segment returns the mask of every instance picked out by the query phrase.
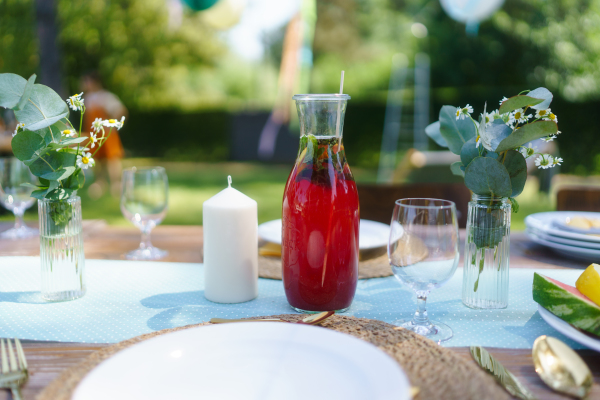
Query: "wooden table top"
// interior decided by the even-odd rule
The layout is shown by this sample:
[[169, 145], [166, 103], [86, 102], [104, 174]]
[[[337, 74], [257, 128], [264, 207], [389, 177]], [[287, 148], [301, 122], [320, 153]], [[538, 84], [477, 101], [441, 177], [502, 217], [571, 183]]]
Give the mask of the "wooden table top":
[[[65, 369], [77, 364], [93, 352], [109, 345], [102, 344], [64, 343], [35, 341], [23, 341], [24, 348], [30, 368], [30, 380], [23, 390], [25, 400], [34, 399], [36, 395]], [[140, 231], [133, 227], [112, 227], [101, 221], [84, 221], [84, 241], [85, 255], [87, 259], [123, 259], [123, 254], [139, 245]], [[183, 262], [202, 262], [202, 226], [159, 226], [152, 232], [152, 242], [156, 246], [169, 251], [169, 256], [160, 261]], [[584, 262], [574, 261], [554, 254], [528, 240], [524, 232], [512, 232], [510, 268], [577, 268], [582, 269], [588, 265]], [[540, 399], [565, 399], [569, 398], [553, 392], [539, 379], [534, 369], [530, 349], [505, 349], [487, 348], [490, 352], [514, 374], [521, 379], [532, 392]], [[0, 239], [0, 256], [35, 256], [39, 255], [39, 238], [34, 238], [15, 242]], [[593, 371], [595, 383], [589, 399], [600, 399], [600, 354], [589, 350], [577, 350]], [[450, 348], [466, 359], [472, 361], [467, 348]], [[7, 400], [11, 398], [8, 392], [0, 390], [0, 400]], [[0, 223], [0, 232], [10, 227], [9, 223]], [[464, 231], [460, 234], [464, 239]]]

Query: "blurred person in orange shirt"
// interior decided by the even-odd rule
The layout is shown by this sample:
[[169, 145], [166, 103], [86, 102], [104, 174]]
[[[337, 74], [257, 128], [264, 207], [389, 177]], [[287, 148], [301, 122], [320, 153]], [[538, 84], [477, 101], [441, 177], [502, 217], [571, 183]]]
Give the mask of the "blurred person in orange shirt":
[[[127, 110], [118, 97], [104, 88], [100, 76], [95, 70], [84, 75], [81, 80], [81, 85], [84, 96], [86, 110], [83, 121], [83, 130], [87, 131], [91, 129], [92, 123], [96, 118], [107, 119], [119, 119], [123, 116], [127, 116]], [[109, 184], [111, 194], [116, 197], [120, 195], [120, 184], [122, 169], [121, 160], [124, 156], [124, 150], [117, 130], [114, 130], [103, 145], [94, 156], [99, 165], [95, 170], [97, 177], [94, 183], [89, 186], [88, 193], [92, 198], [100, 198]]]

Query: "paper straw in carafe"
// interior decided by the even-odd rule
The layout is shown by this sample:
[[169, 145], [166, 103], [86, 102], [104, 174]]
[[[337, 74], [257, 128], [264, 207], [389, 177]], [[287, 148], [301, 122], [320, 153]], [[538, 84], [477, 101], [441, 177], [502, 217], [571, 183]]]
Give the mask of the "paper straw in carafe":
[[[329, 214], [329, 219], [328, 228], [325, 246], [325, 252], [323, 265], [322, 280], [322, 287], [324, 284], [325, 277], [326, 273], [328, 254], [330, 248], [331, 230], [332, 220], [335, 208], [334, 202], [336, 197], [336, 192], [337, 182], [336, 173], [332, 167], [330, 177], [332, 189], [332, 208]], [[338, 105], [336, 127], [336, 137], [341, 138], [340, 126], [341, 110], [341, 100], [339, 100]], [[340, 90], [340, 94], [343, 94], [344, 71], [341, 72]]]
[[[338, 103], [337, 117], [336, 124], [336, 137], [341, 137], [340, 126], [341, 120], [340, 122], [341, 116], [341, 100], [339, 100]], [[341, 71], [340, 91], [340, 95], [343, 94], [344, 73], [344, 71]]]

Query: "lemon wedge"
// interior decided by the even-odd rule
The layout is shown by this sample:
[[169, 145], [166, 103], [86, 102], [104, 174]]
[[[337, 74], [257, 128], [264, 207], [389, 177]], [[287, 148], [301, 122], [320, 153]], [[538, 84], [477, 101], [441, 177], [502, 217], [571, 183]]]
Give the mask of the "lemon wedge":
[[580, 292], [586, 296], [595, 303], [600, 306], [600, 265], [596, 264], [591, 264], [581, 275], [576, 282], [576, 287]]

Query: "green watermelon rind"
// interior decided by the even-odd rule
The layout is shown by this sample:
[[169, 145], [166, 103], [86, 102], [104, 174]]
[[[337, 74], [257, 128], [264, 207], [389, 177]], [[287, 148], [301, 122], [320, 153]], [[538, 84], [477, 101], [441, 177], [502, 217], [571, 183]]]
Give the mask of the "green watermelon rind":
[[572, 325], [587, 332], [600, 336], [600, 307], [582, 295], [584, 298], [578, 296], [557, 285], [546, 277], [534, 272], [533, 287], [533, 299], [539, 304], [553, 314]]

